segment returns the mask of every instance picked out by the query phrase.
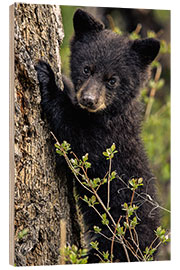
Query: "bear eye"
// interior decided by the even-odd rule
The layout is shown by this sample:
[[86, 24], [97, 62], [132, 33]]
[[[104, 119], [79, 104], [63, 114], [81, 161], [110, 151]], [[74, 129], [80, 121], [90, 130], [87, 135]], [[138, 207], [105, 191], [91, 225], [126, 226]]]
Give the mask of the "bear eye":
[[91, 71], [89, 66], [85, 66], [87, 67], [84, 67], [83, 73], [86, 75], [88, 75], [92, 72]]
[[114, 86], [116, 82], [116, 78], [113, 77], [108, 80], [108, 83], [110, 86]]

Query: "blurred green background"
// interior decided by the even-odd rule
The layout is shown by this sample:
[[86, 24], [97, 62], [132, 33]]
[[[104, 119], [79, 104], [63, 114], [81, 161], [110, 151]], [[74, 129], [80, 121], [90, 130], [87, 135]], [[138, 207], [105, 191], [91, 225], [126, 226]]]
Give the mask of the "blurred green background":
[[[144, 141], [146, 150], [154, 173], [157, 179], [157, 184], [160, 200], [160, 205], [170, 211], [170, 11], [166, 10], [131, 9], [112, 8], [82, 7], [104, 22], [105, 26], [120, 34], [128, 34], [131, 39], [150, 37], [157, 37], [161, 42], [161, 46], [160, 53], [156, 60], [152, 64], [152, 73], [150, 81], [142, 91], [141, 99], [144, 104], [144, 117], [142, 133], [142, 137]], [[61, 6], [65, 37], [61, 49], [62, 71], [65, 75], [70, 76], [69, 59], [70, 55], [69, 42], [73, 34], [73, 26], [72, 21], [74, 12], [79, 7], [75, 6]], [[168, 211], [162, 209], [162, 225], [165, 229], [170, 230], [170, 215]], [[159, 260], [165, 260], [170, 259], [170, 245], [161, 248], [159, 255]]]

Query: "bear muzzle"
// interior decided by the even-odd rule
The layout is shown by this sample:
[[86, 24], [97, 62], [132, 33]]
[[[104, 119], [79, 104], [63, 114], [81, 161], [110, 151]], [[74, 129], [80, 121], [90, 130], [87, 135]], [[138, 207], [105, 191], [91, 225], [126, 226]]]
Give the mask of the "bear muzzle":
[[87, 93], [83, 95], [82, 96], [80, 99], [80, 104], [85, 107], [92, 109], [95, 109], [96, 104], [97, 106], [98, 100], [97, 96], [94, 95], [89, 93]]
[[77, 93], [77, 100], [80, 107], [89, 111], [90, 112], [96, 112], [105, 108], [106, 107], [105, 102], [105, 95], [103, 87], [94, 80], [92, 78], [88, 80], [81, 86], [81, 87]]

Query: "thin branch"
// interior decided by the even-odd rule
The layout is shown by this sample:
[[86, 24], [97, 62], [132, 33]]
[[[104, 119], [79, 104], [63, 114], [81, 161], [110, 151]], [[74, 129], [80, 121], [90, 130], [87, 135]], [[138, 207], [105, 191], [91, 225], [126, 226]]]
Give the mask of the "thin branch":
[[108, 183], [107, 187], [108, 185], [107, 198], [107, 210], [109, 208], [110, 198], [110, 184], [111, 170], [112, 164], [112, 160], [110, 157], [109, 161], [109, 165], [108, 178]]
[[117, 229], [118, 225], [119, 224], [122, 217], [123, 216], [120, 216], [116, 225], [113, 235], [111, 246], [111, 261], [112, 263], [112, 259], [113, 257], [112, 258], [113, 252], [114, 242]]
[[[143, 193], [139, 193], [135, 191], [135, 194], [141, 198], [141, 200], [142, 198], [144, 202], [143, 203], [147, 202], [154, 206], [156, 207], [154, 208], [160, 208], [160, 209], [165, 211], [169, 213], [171, 213], [171, 211], [161, 206], [155, 201], [153, 200], [149, 194]], [[127, 189], [131, 190], [131, 189], [128, 185], [122, 178], [117, 175], [117, 178], [125, 185]], [[143, 197], [145, 196], [140, 195], [142, 194], [146, 195], [147, 198]], [[152, 212], [154, 209], [151, 210], [151, 211]]]
[[137, 34], [138, 35], [142, 28], [142, 24], [138, 23], [135, 30], [133, 32]]
[[[109, 230], [112, 234], [111, 252], [111, 263], [112, 261], [113, 250], [115, 239], [116, 238], [119, 243], [122, 244], [128, 262], [130, 262], [129, 254], [128, 253], [127, 249], [129, 249], [133, 255], [138, 259], [136, 260], [145, 260], [145, 259], [139, 247], [138, 235], [137, 234], [134, 227], [133, 233], [134, 231], [134, 238], [129, 224], [128, 215], [126, 215], [126, 219], [127, 223], [129, 226], [130, 238], [135, 246], [136, 246], [137, 250], [135, 251], [133, 246], [122, 236], [117, 237], [116, 233], [117, 227], [122, 217], [121, 215], [116, 225], [116, 223], [113, 218], [108, 209], [109, 208], [110, 198], [110, 185], [111, 163], [111, 158], [110, 161], [108, 175], [108, 193], [107, 208], [97, 193], [97, 191], [99, 187], [95, 190], [90, 181], [87, 174], [87, 169], [85, 170], [83, 164], [78, 167], [83, 171], [84, 175], [83, 175], [75, 170], [68, 157], [65, 150], [61, 146], [54, 134], [51, 132], [58, 145], [63, 153], [63, 155], [69, 167], [73, 173], [78, 182], [86, 189], [91, 193], [93, 193], [96, 197], [96, 198], [112, 222], [115, 228], [114, 233], [111, 228], [108, 224], [106, 225]], [[165, 208], [161, 207], [155, 202], [152, 199], [148, 194], [145, 194], [148, 199], [144, 198], [141, 194], [139, 194], [134, 190], [133, 190], [130, 204], [132, 207], [133, 199], [134, 201], [134, 196], [136, 193], [139, 197], [143, 198], [144, 202], [148, 202], [152, 204], [152, 205], [156, 207], [154, 208], [159, 207], [163, 209]], [[81, 181], [78, 176], [79, 175], [84, 178], [90, 188], [87, 188]], [[100, 213], [94, 206], [95, 205], [91, 205], [91, 206], [96, 212], [100, 217], [102, 220], [102, 216]], [[119, 178], [125, 185], [129, 190], [130, 188], [119, 176]], [[100, 233], [101, 235], [111, 241], [111, 239], [105, 236], [104, 234]], [[152, 242], [150, 247], [155, 243], [156, 239]], [[70, 153], [73, 153], [76, 159], [79, 160], [76, 155], [72, 152]], [[104, 255], [99, 251], [98, 250], [99, 254]], [[141, 258], [138, 254], [138, 250], [141, 256]], [[156, 246], [158, 247], [161, 243], [160, 243]], [[126, 227], [125, 230], [126, 232]], [[136, 242], [135, 240], [136, 237]]]
[[[91, 193], [93, 193], [89, 188], [84, 185], [83, 184], [80, 179], [79, 179], [77, 175], [74, 171], [74, 169], [69, 159], [64, 150], [61, 146], [59, 142], [55, 136], [52, 132], [50, 132], [56, 141], [57, 144], [60, 148], [63, 153], [63, 155], [68, 165], [68, 166], [73, 173], [78, 182], [87, 190]], [[80, 173], [77, 174], [81, 175]]]
[[[145, 116], [145, 120], [147, 120], [149, 118], [151, 111], [153, 103], [154, 98], [156, 93], [157, 88], [156, 87], [152, 87], [150, 93], [149, 99], [146, 109]], [[160, 78], [162, 70], [162, 66], [160, 65], [159, 65], [156, 70], [156, 72], [154, 80], [155, 82], [159, 82], [158, 81]]]

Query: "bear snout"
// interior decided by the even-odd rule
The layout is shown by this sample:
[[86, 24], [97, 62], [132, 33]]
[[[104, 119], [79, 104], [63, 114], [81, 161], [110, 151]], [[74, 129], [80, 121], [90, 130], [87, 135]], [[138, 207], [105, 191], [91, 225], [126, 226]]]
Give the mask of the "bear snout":
[[80, 100], [81, 105], [82, 105], [88, 108], [92, 108], [93, 109], [95, 105], [96, 105], [98, 100], [96, 96], [92, 94], [88, 93], [87, 93], [83, 95], [82, 96]]

